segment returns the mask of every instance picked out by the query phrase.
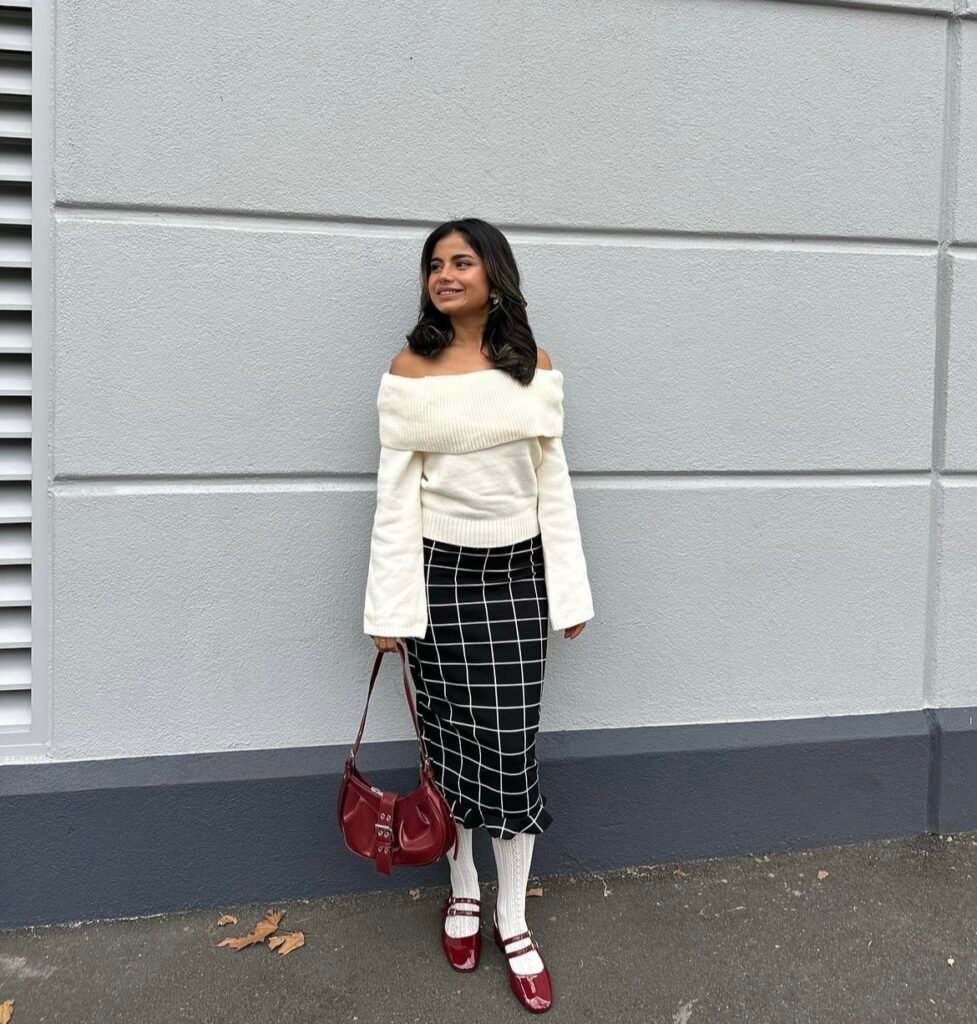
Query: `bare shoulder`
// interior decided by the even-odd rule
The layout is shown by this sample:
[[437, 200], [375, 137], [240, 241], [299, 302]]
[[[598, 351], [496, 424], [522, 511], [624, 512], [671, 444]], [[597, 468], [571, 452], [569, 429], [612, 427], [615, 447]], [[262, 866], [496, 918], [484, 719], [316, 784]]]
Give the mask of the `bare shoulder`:
[[409, 347], [405, 346], [401, 351], [396, 354], [391, 362], [389, 372], [394, 375], [408, 377], [419, 377], [424, 375], [424, 371], [427, 364], [423, 358], [412, 351]]
[[546, 350], [539, 346], [537, 346], [537, 369], [553, 369], [552, 362], [549, 355]]

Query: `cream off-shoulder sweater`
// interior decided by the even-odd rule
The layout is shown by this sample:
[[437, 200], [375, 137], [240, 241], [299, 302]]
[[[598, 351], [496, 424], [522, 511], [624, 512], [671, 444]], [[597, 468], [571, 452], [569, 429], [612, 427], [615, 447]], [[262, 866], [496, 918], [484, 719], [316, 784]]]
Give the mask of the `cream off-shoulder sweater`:
[[550, 627], [558, 631], [595, 616], [571, 481], [563, 447], [563, 373], [556, 369], [536, 369], [534, 379], [526, 386], [500, 368], [415, 378], [383, 373], [377, 398], [381, 449], [363, 621], [364, 631], [371, 636], [424, 638], [428, 621], [422, 537], [458, 545], [485, 547], [507, 545], [541, 534]]

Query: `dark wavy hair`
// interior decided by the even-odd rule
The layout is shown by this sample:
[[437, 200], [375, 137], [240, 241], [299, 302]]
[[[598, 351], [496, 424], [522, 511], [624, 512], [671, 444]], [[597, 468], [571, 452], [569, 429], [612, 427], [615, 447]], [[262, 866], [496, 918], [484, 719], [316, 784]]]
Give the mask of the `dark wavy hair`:
[[434, 247], [442, 238], [454, 232], [462, 234], [484, 264], [490, 285], [499, 293], [499, 304], [489, 306], [488, 318], [483, 334], [483, 349], [496, 366], [526, 385], [533, 380], [537, 365], [537, 346], [525, 312], [527, 303], [520, 289], [520, 274], [508, 240], [500, 230], [480, 218], [467, 218], [443, 222], [430, 233], [424, 243], [421, 258], [421, 296], [418, 322], [406, 337], [410, 350], [429, 358], [433, 357], [453, 340], [451, 317], [439, 311], [429, 296], [428, 281]]

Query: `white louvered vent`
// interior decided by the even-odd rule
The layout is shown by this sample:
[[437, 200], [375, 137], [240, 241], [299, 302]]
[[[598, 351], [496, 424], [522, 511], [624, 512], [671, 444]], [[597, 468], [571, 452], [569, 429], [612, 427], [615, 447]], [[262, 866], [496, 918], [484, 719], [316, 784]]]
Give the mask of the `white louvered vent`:
[[32, 518], [31, 508], [32, 450], [32, 223], [32, 13], [30, 0], [18, 3], [0, 1], [0, 753], [6, 744], [21, 742], [32, 728], [31, 673]]

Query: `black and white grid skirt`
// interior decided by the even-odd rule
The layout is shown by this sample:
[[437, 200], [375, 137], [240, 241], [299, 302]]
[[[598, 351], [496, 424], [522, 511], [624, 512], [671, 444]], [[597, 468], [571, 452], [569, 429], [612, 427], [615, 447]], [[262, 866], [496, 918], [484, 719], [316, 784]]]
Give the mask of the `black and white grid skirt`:
[[402, 638], [417, 697], [417, 710], [424, 742], [440, 788], [457, 822], [469, 828], [483, 827], [495, 838], [509, 838], [518, 833], [542, 833], [553, 821], [540, 792], [535, 746], [540, 720], [542, 691], [546, 665], [548, 609], [541, 534], [512, 544], [486, 548], [463, 546], [423, 538], [429, 623], [424, 638]]

